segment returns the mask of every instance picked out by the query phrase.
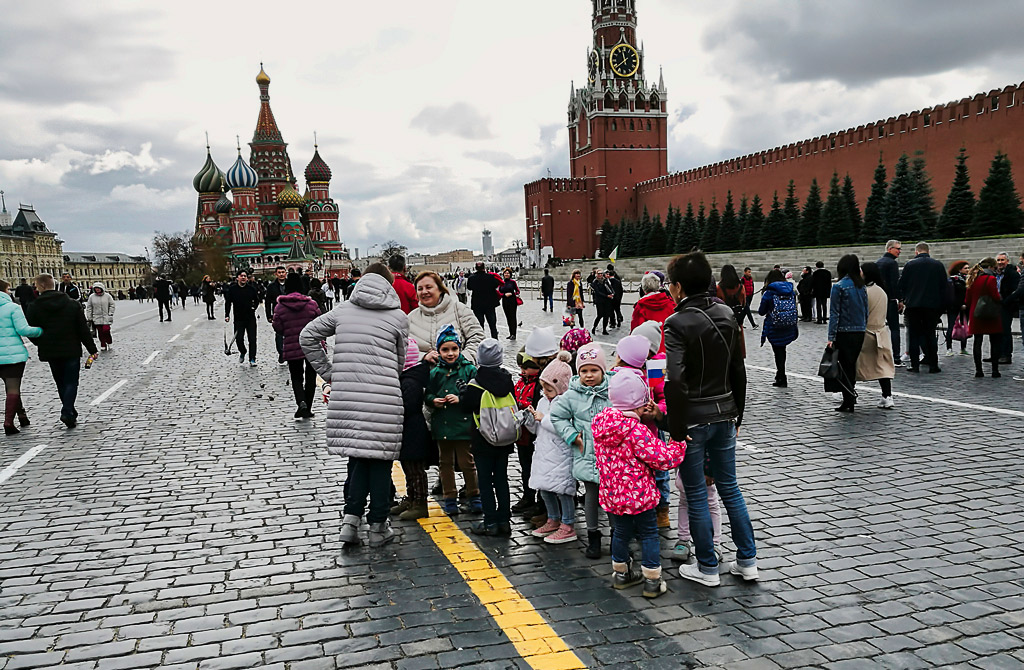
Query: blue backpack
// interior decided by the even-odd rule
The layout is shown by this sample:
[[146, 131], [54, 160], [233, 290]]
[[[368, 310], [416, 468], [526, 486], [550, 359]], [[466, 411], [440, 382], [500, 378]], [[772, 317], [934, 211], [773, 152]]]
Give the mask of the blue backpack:
[[796, 298], [794, 294], [784, 295], [773, 293], [773, 305], [771, 315], [773, 328], [783, 328], [796, 327], [798, 320], [798, 315]]

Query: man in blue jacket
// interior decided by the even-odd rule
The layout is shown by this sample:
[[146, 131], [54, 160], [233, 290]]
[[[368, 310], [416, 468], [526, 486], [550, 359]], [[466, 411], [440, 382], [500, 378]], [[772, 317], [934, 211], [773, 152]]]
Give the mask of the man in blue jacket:
[[930, 257], [929, 244], [920, 241], [915, 247], [916, 257], [906, 264], [898, 284], [904, 302], [908, 335], [911, 372], [919, 372], [919, 357], [923, 349], [923, 361], [928, 365], [930, 374], [941, 372], [938, 364], [938, 348], [935, 330], [940, 317], [946, 306], [946, 289], [948, 280], [946, 270], [941, 262]]

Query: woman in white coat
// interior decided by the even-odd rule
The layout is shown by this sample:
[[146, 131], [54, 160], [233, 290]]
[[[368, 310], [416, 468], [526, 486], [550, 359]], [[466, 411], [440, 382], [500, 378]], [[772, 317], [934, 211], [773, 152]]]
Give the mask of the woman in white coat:
[[876, 263], [864, 263], [861, 267], [866, 286], [868, 302], [868, 311], [865, 337], [857, 364], [857, 381], [879, 381], [883, 396], [877, 406], [884, 409], [894, 409], [894, 402], [892, 396], [892, 381], [895, 376], [894, 358], [889, 331], [886, 322], [886, 313], [888, 298], [881, 286], [882, 280], [881, 273]]
[[440, 276], [431, 271], [424, 271], [417, 276], [414, 283], [419, 306], [408, 314], [410, 336], [416, 340], [425, 360], [432, 364], [436, 362], [438, 354], [434, 347], [439, 330], [450, 323], [458, 333], [463, 343], [462, 354], [472, 362], [476, 363], [476, 348], [484, 338], [484, 332], [477, 318], [469, 307], [452, 297]]
[[100, 282], [95, 282], [86, 305], [86, 320], [94, 326], [102, 351], [107, 351], [112, 343], [111, 328], [113, 321], [115, 309], [115, 302], [112, 296], [105, 291], [104, 285]]

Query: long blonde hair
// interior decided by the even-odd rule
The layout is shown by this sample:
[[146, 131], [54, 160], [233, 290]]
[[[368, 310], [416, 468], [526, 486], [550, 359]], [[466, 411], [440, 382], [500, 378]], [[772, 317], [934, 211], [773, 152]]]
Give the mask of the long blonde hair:
[[[994, 265], [994, 260], [990, 259], [986, 258], [972, 267], [966, 280], [967, 289], [971, 287], [977, 278], [983, 271], [985, 269]], [[993, 260], [991, 264], [986, 264], [989, 260]]]

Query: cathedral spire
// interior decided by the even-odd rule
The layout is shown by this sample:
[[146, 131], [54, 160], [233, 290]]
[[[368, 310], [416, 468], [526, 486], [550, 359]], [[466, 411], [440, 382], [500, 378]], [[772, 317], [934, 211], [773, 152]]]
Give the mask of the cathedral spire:
[[270, 78], [265, 72], [261, 63], [260, 71], [256, 79], [260, 92], [261, 105], [256, 128], [253, 137], [253, 142], [282, 142], [283, 139], [270, 106], [269, 88]]

